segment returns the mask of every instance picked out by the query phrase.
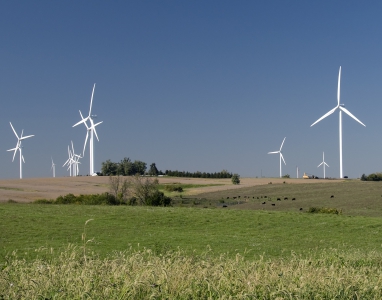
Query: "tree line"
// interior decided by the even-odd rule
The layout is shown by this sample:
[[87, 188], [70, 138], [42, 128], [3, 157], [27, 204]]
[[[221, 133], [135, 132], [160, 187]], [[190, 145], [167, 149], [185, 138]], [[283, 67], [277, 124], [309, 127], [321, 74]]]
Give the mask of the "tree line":
[[382, 181], [382, 173], [376, 172], [378, 173], [372, 173], [368, 175], [362, 174], [361, 179], [361, 181]]
[[155, 163], [151, 164], [147, 171], [147, 165], [145, 162], [137, 160], [133, 162], [130, 158], [126, 158], [126, 157], [119, 162], [113, 162], [109, 159], [102, 163], [101, 170], [103, 176], [133, 176], [137, 174], [141, 175], [145, 175], [154, 176], [163, 175], [177, 177], [202, 178], [232, 178], [233, 174], [225, 170], [220, 171], [222, 172], [201, 172], [199, 171], [195, 172], [166, 170], [165, 172], [158, 170]]
[[178, 177], [183, 177], [202, 178], [230, 178], [234, 175], [233, 174], [225, 170], [218, 172], [210, 173], [196, 171], [198, 172], [179, 171], [177, 170], [174, 171], [170, 170], [166, 170], [164, 175]]
[[101, 171], [103, 176], [114, 176], [118, 175], [123, 176], [132, 176], [137, 174], [142, 175], [149, 175], [153, 176], [164, 175], [163, 172], [158, 170], [155, 163], [152, 163], [148, 172], [146, 172], [147, 168], [147, 164], [145, 162], [137, 160], [133, 161], [129, 158], [126, 157], [119, 162], [113, 162], [109, 159], [102, 163], [101, 167]]

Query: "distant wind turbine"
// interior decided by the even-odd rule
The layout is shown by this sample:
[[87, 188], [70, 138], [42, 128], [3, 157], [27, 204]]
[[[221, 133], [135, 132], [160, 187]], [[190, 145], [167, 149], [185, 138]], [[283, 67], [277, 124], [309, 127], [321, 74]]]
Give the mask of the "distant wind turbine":
[[323, 160], [318, 166], [319, 168], [322, 164], [323, 165], [324, 179], [326, 178], [325, 171], [325, 166], [329, 167], [329, 165], [325, 162], [324, 157], [324, 151], [323, 154]]
[[35, 135], [24, 136], [23, 138], [23, 129], [21, 135], [20, 137], [19, 137], [16, 132], [12, 125], [11, 121], [10, 124], [10, 125], [14, 133], [18, 140], [15, 148], [13, 148], [6, 151], [14, 151], [12, 162], [13, 162], [16, 154], [17, 150], [19, 150], [20, 156], [20, 179], [22, 179], [22, 163], [25, 162], [24, 158], [22, 154], [22, 146], [21, 143], [23, 142], [21, 141], [26, 139], [34, 136]]
[[342, 112], [344, 112], [352, 118], [362, 125], [366, 127], [363, 123], [359, 120], [344, 107], [344, 104], [340, 104], [340, 91], [341, 71], [341, 67], [340, 65], [339, 72], [338, 81], [337, 102], [337, 106], [328, 112], [312, 124], [311, 127], [333, 113], [337, 110], [339, 111], [339, 142], [340, 162], [340, 178], [343, 178], [343, 173], [342, 154]]
[[53, 177], [55, 177], [55, 165], [52, 158], [51, 157], [52, 163], [51, 169], [53, 172]]
[[68, 147], [68, 159], [63, 165], [63, 167], [68, 166], [68, 169], [70, 173], [70, 178], [72, 175], [72, 165], [74, 161], [73, 156], [69, 148], [69, 145]]
[[282, 153], [281, 149], [282, 150], [283, 145], [286, 138], [287, 137], [285, 137], [282, 143], [279, 151], [269, 152], [267, 153], [270, 154], [275, 154], [279, 153], [280, 155], [280, 179], [282, 176], [282, 160], [286, 166], [286, 163], [283, 157]]
[[[71, 127], [74, 127], [82, 123], [86, 126], [87, 131], [84, 146], [83, 154], [84, 156], [87, 141], [90, 133], [89, 147], [90, 163], [90, 174], [88, 174], [92, 176], [95, 174], [94, 169], [94, 152], [93, 139], [93, 135], [94, 133], [96, 137], [98, 141], [100, 141], [99, 140], [95, 127], [103, 122], [103, 121], [94, 124], [93, 118], [97, 117], [96, 116], [91, 114], [93, 98], [94, 95], [95, 85], [94, 83], [92, 94], [91, 97], [90, 107], [88, 117], [84, 118], [80, 110], [81, 121], [77, 122], [77, 123]], [[88, 126], [86, 122], [89, 120], [90, 122], [90, 126]]]

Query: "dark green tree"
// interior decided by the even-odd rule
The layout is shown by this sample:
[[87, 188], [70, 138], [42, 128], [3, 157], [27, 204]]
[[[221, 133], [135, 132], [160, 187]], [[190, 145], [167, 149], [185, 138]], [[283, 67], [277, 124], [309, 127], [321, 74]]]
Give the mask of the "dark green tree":
[[233, 174], [231, 178], [232, 183], [235, 184], [240, 184], [240, 175], [238, 174]]
[[148, 172], [148, 175], [154, 176], [158, 176], [159, 172], [157, 168], [155, 163], [152, 163], [150, 166], [150, 168]]
[[109, 159], [104, 162], [102, 162], [101, 170], [103, 175], [106, 176], [115, 175], [117, 174], [118, 164], [114, 163]]

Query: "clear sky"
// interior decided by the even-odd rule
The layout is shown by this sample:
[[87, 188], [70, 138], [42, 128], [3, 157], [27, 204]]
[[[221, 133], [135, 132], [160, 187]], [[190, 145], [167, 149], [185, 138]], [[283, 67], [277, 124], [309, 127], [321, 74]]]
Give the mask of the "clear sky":
[[[126, 157], [156, 164], [159, 169], [216, 172], [226, 169], [245, 177], [266, 176], [279, 177], [279, 157], [266, 152], [278, 150], [282, 141], [286, 137], [283, 152], [287, 165], [283, 167], [283, 173], [296, 177], [296, 165], [303, 172], [323, 176], [322, 168], [318, 169], [324, 151], [327, 164], [326, 176], [339, 177], [338, 112], [312, 127], [311, 123], [336, 106], [338, 69], [342, 65], [341, 103], [367, 126], [362, 126], [347, 116], [343, 115], [343, 153], [344, 175], [354, 177], [382, 170], [380, 119], [382, 107], [382, 3], [377, 1], [72, 1], [1, 1], [0, 6], [0, 154], [0, 178], [17, 178], [19, 174], [18, 156], [12, 164], [12, 153], [5, 151], [16, 146], [16, 139], [9, 124], [10, 120], [17, 132], [36, 136], [23, 142], [23, 153], [26, 163], [23, 167], [24, 178], [51, 176], [51, 155], [56, 163], [56, 176], [66, 176], [70, 174], [62, 166], [67, 158], [67, 147], [72, 139], [77, 153], [82, 151], [86, 131], [84, 126], [71, 127], [80, 120], [79, 110], [87, 114], [93, 84], [97, 83], [92, 110], [103, 123], [96, 128], [100, 141], [95, 143], [95, 170], [101, 170], [101, 162], [110, 159], [116, 162]], [[87, 147], [80, 169], [80, 174], [87, 175], [89, 168], [89, 152]]]

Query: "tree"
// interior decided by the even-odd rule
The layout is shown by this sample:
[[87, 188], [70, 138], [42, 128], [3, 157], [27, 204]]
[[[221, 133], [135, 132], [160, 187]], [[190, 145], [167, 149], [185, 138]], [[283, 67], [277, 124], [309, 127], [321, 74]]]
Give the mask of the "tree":
[[133, 175], [137, 174], [144, 175], [145, 172], [147, 167], [146, 168], [146, 163], [141, 161], [135, 160], [133, 164], [133, 168], [134, 174], [130, 174]]
[[116, 175], [118, 166], [119, 165], [110, 161], [112, 160], [109, 159], [104, 162], [102, 162], [102, 165], [101, 170], [104, 176]]
[[130, 193], [130, 189], [129, 188], [131, 184], [130, 181], [122, 176], [116, 175], [118, 176], [109, 176], [109, 185], [110, 193], [114, 196], [117, 201], [119, 201], [119, 204], [124, 203], [126, 204]]
[[135, 175], [134, 170], [134, 166], [130, 159], [125, 157], [119, 164], [119, 168], [120, 170], [119, 174], [122, 175], [127, 176], [131, 175]]
[[240, 175], [236, 174], [233, 174], [231, 178], [232, 183], [236, 185], [236, 184], [240, 184]]
[[146, 201], [150, 197], [154, 195], [158, 190], [158, 186], [159, 182], [158, 179], [153, 179], [146, 177], [142, 177], [137, 174], [131, 178], [131, 183], [132, 195], [138, 200], [139, 204], [143, 205], [147, 205]]
[[150, 168], [148, 172], [148, 175], [154, 176], [158, 176], [159, 172], [157, 168], [155, 163], [152, 163], [150, 166]]

